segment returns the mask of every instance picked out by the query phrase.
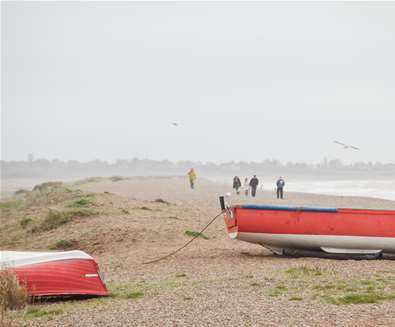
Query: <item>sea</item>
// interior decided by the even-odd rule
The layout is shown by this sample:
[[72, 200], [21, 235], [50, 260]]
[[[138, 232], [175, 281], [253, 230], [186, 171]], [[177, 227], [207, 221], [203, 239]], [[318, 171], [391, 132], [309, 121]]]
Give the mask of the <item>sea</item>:
[[393, 180], [347, 180], [325, 181], [290, 181], [286, 183], [287, 191], [300, 192], [313, 193], [343, 196], [354, 196], [369, 197], [392, 200], [395, 200], [395, 179]]
[[[353, 196], [377, 198], [395, 201], [395, 179], [379, 180], [374, 179], [366, 180], [305, 180], [301, 179], [293, 180], [286, 179], [286, 191], [331, 195], [342, 196]], [[263, 190], [271, 191], [275, 189], [275, 180], [269, 181], [263, 178]], [[225, 178], [216, 178], [215, 180], [219, 182], [225, 182]], [[229, 184], [231, 179], [227, 179], [226, 183]]]

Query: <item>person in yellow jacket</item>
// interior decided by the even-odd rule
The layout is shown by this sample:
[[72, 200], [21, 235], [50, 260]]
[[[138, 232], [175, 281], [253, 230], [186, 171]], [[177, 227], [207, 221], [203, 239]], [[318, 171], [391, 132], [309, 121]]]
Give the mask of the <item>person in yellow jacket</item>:
[[192, 167], [188, 172], [187, 174], [188, 174], [190, 185], [191, 189], [194, 189], [194, 183], [197, 177], [196, 173]]

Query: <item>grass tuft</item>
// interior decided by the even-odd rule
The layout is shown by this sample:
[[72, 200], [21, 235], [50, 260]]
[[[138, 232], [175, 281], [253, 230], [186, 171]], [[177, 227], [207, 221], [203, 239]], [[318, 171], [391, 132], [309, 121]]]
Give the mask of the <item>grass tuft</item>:
[[32, 229], [32, 232], [42, 232], [52, 230], [57, 228], [72, 221], [75, 217], [83, 217], [92, 216], [97, 214], [97, 212], [90, 209], [85, 208], [76, 209], [61, 211], [50, 210], [46, 218], [37, 226]]
[[140, 207], [137, 209], [149, 211], [153, 211], [154, 210], [150, 208], [145, 206], [141, 206], [143, 207]]
[[176, 277], [179, 278], [183, 277], [187, 277], [188, 276], [184, 273], [179, 273], [181, 274], [176, 274]]
[[303, 301], [304, 299], [319, 300], [331, 304], [337, 305], [360, 304], [371, 304], [378, 303], [395, 299], [395, 275], [391, 273], [369, 275], [355, 278], [338, 276], [335, 271], [304, 266], [300, 266], [285, 270], [270, 282], [271, 288], [265, 289], [266, 294], [269, 296], [286, 298], [290, 301]]
[[132, 283], [121, 283], [123, 284], [110, 285], [110, 297], [114, 298], [123, 299], [139, 299], [145, 296], [141, 288], [141, 285]]
[[370, 293], [371, 292], [367, 293], [354, 293], [348, 294], [341, 296], [335, 296], [329, 297], [326, 299], [329, 303], [338, 305], [357, 304], [370, 304], [377, 303], [384, 300], [390, 300], [395, 299], [395, 294], [385, 295], [372, 292]]
[[21, 203], [20, 201], [14, 201], [16, 200], [12, 201], [0, 202], [0, 209], [3, 210], [10, 210], [19, 208], [19, 207]]
[[49, 317], [55, 315], [63, 314], [65, 312], [61, 309], [48, 309], [37, 307], [29, 307], [24, 314], [24, 318], [27, 319], [41, 318], [45, 317]]
[[130, 299], [138, 299], [144, 297], [144, 293], [140, 292], [132, 292], [128, 294], [127, 293], [127, 298]]
[[14, 273], [8, 270], [0, 270], [0, 326], [4, 326], [9, 319], [8, 314], [9, 310], [17, 309], [22, 307], [26, 304], [28, 297], [26, 292], [24, 288], [20, 286], [16, 277]]
[[42, 232], [52, 230], [57, 228], [71, 221], [72, 217], [69, 213], [69, 212], [50, 210], [46, 218], [37, 226], [33, 228], [32, 232]]
[[109, 178], [111, 179], [110, 180], [114, 182], [116, 182], [120, 181], [124, 179], [124, 177], [120, 176], [113, 176]]
[[62, 182], [46, 182], [41, 184], [36, 185], [33, 187], [33, 191], [38, 191], [42, 193], [51, 191], [54, 189], [62, 188], [63, 184]]
[[69, 207], [73, 208], [85, 207], [93, 204], [93, 203], [92, 199], [85, 197], [82, 198], [76, 201], [69, 205]]
[[158, 198], [153, 201], [151, 202], [156, 203], [170, 205], [171, 205], [171, 203], [167, 201], [160, 198]]
[[49, 246], [49, 249], [54, 250], [61, 250], [76, 249], [78, 246], [78, 242], [75, 240], [64, 240], [62, 239]]
[[321, 268], [315, 267], [300, 266], [300, 267], [291, 268], [285, 271], [286, 273], [291, 275], [294, 277], [314, 276], [322, 276], [324, 272]]
[[20, 224], [22, 228], [26, 228], [33, 223], [33, 220], [30, 218], [23, 218], [20, 222]]
[[185, 235], [192, 237], [199, 237], [204, 239], [206, 240], [210, 239], [203, 233], [197, 232], [196, 231], [186, 230], [185, 233]]

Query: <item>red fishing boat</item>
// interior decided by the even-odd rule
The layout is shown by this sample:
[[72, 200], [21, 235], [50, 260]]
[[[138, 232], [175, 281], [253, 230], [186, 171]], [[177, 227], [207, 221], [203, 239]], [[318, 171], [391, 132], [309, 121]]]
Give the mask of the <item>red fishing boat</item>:
[[303, 256], [314, 256], [334, 258], [379, 258], [385, 256], [392, 257], [395, 252], [395, 210], [346, 209], [330, 208], [317, 208], [259, 205], [244, 205], [228, 206], [222, 196], [220, 200], [228, 233], [231, 238], [262, 245], [277, 254]]
[[104, 296], [108, 294], [106, 287], [101, 278], [98, 265], [92, 257], [84, 252], [80, 251], [52, 252], [28, 252], [6, 251], [0, 251], [0, 269], [8, 269], [14, 272], [20, 284], [26, 288], [28, 295], [33, 296], [58, 296], [81, 295], [87, 295]]

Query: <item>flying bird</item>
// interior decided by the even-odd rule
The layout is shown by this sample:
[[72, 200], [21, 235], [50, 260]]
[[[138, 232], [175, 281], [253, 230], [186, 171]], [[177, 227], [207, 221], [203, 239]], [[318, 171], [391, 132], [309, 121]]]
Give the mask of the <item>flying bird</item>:
[[176, 122], [171, 122], [172, 125], [176, 127], [177, 127], [180, 125]]
[[357, 147], [352, 145], [345, 144], [341, 142], [337, 141], [335, 141], [333, 142], [339, 145], [343, 146], [343, 149], [352, 149], [360, 151], [360, 148]]

